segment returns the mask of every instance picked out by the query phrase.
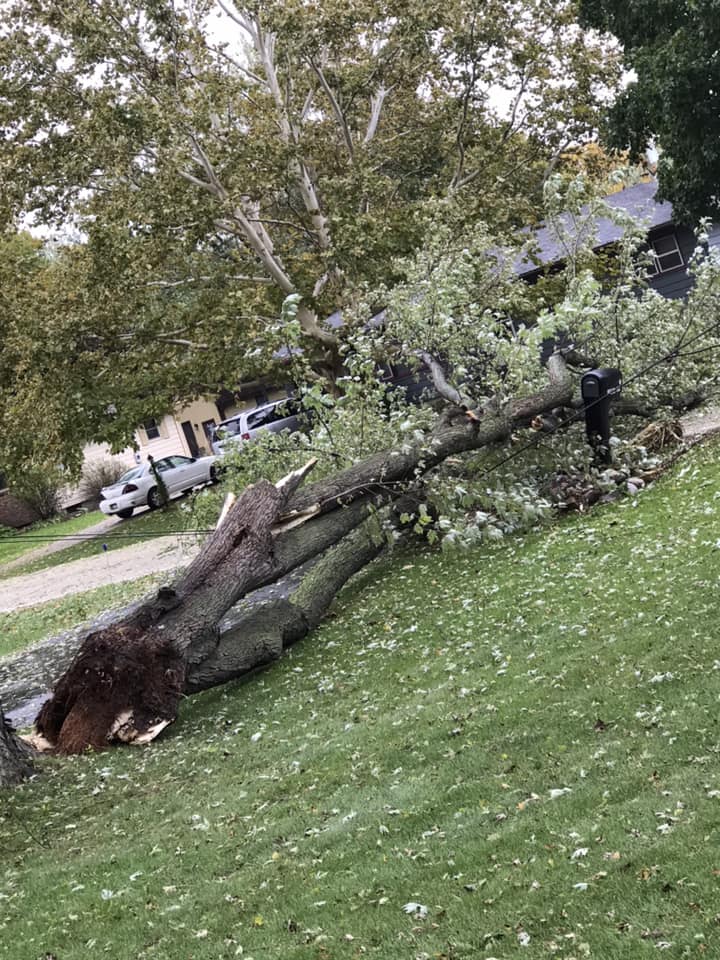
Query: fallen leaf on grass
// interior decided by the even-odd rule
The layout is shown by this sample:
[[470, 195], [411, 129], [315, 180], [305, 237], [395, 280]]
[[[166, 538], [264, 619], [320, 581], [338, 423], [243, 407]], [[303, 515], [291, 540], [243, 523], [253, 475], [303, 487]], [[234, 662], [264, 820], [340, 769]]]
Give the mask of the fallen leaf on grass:
[[427, 918], [428, 909], [425, 905], [415, 902], [408, 902], [403, 907], [404, 912], [408, 914], [412, 914], [416, 917], [422, 919]]

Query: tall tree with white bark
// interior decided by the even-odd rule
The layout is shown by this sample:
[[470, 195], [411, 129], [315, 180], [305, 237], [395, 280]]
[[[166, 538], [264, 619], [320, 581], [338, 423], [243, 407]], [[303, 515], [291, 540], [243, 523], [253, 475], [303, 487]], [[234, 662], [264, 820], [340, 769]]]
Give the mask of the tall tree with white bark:
[[[0, 39], [0, 156], [6, 187], [1, 201], [6, 222], [30, 211], [34, 220], [81, 231], [85, 240], [68, 258], [67, 283], [76, 295], [62, 316], [74, 318], [67, 345], [96, 367], [95, 380], [114, 390], [112, 418], [105, 416], [106, 433], [134, 427], [137, 412], [117, 371], [133, 368], [139, 393], [163, 402], [268, 370], [281, 339], [271, 328], [287, 295], [296, 294], [304, 347], [322, 376], [332, 379], [340, 367], [341, 334], [323, 319], [354, 304], [358, 284], [393, 285], [398, 257], [416, 250], [441, 198], [445, 217], [457, 232], [478, 218], [500, 229], [520, 224], [537, 213], [543, 180], [569, 144], [591, 138], [602, 93], [616, 83], [617, 69], [613, 53], [576, 27], [571, 0], [413, 2], [387, 5], [368, 0], [318, 3], [140, 0], [80, 0], [74, 3], [10, 0], [4, 7], [6, 29]], [[101, 413], [109, 405], [87, 391], [88, 377], [74, 384]]]

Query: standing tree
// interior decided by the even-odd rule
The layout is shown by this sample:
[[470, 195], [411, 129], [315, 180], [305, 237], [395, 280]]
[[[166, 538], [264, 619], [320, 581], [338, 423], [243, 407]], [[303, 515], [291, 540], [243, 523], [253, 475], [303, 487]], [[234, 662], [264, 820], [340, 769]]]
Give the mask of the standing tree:
[[615, 35], [624, 44], [626, 64], [636, 75], [615, 102], [609, 116], [609, 137], [613, 145], [622, 149], [628, 147], [637, 155], [643, 155], [652, 140], [661, 148], [658, 171], [661, 196], [672, 201], [677, 216], [691, 222], [703, 216], [717, 217], [720, 174], [720, 62], [718, 56], [720, 45], [720, 20], [717, 0], [682, 0], [676, 3], [654, 0], [627, 3], [622, 0], [580, 0], [581, 14], [586, 23]]
[[500, 230], [527, 221], [538, 208], [543, 180], [567, 146], [592, 136], [600, 94], [616, 82], [617, 63], [597, 39], [578, 30], [572, 0], [418, 2], [390, 7], [367, 0], [322, 3], [156, 2], [10, 0], [4, 10], [0, 161], [10, 171], [2, 201], [6, 219], [31, 211], [35, 220], [80, 230], [85, 241], [66, 256], [62, 324], [68, 349], [78, 357], [78, 376], [65, 383], [83, 398], [95, 438], [131, 431], [138, 419], [138, 397], [167, 406], [172, 399], [267, 370], [282, 339], [272, 328], [286, 296], [296, 294], [304, 347], [321, 375], [332, 381], [341, 366], [342, 335], [323, 319], [353, 304], [358, 283], [393, 285], [395, 256], [412, 254], [441, 198], [446, 219], [458, 232], [479, 217]]

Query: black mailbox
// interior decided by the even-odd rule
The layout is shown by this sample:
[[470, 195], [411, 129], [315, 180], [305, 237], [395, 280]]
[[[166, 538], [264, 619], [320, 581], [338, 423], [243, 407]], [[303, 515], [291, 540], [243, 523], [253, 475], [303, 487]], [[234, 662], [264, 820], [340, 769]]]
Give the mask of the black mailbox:
[[606, 463], [610, 462], [610, 450], [609, 446], [610, 434], [609, 409], [612, 398], [620, 393], [622, 388], [622, 377], [620, 371], [614, 368], [598, 368], [585, 374], [581, 381], [581, 391], [585, 412], [588, 441], [595, 451], [598, 459]]

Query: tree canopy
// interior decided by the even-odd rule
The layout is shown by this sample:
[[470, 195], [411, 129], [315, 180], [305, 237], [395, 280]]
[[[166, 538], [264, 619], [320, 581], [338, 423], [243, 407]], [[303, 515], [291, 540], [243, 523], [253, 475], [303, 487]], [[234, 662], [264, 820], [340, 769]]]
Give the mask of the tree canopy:
[[720, 4], [715, 0], [632, 0], [580, 0], [581, 13], [586, 23], [615, 35], [624, 44], [626, 65], [637, 75], [614, 103], [609, 118], [609, 137], [613, 146], [642, 154], [653, 139], [661, 150], [658, 168], [660, 195], [672, 201], [677, 216], [692, 222], [703, 216], [717, 217], [720, 174], [720, 69]]
[[147, 415], [179, 398], [269, 370], [279, 343], [276, 322], [285, 297], [296, 294], [304, 348], [322, 369], [337, 371], [341, 338], [323, 319], [357, 301], [358, 287], [393, 286], [401, 258], [412, 255], [438, 216], [457, 234], [481, 220], [500, 232], [537, 217], [543, 182], [567, 147], [592, 137], [602, 93], [617, 82], [617, 60], [594, 35], [580, 32], [572, 0], [410, 2], [235, 3], [90, 0], [74, 3], [13, 0], [6, 5], [0, 86], [0, 160], [4, 173], [3, 217], [9, 226], [23, 217], [81, 234], [82, 242], [58, 254], [66, 290], [58, 301], [58, 337], [80, 360], [63, 385], [85, 395], [84, 421], [98, 439], [132, 429], [142, 404]]

